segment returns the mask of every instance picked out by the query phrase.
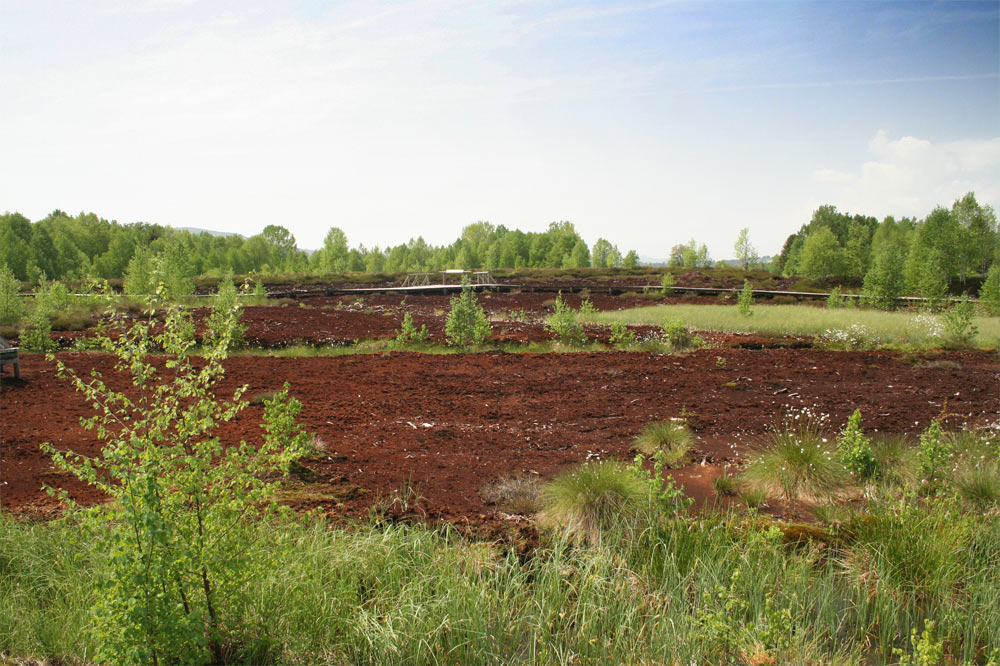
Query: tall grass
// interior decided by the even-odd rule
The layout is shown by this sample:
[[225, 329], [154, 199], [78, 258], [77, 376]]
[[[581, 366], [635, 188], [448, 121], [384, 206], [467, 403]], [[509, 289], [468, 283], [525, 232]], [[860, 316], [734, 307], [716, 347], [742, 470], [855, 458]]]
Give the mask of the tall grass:
[[[431, 528], [376, 524], [337, 529], [311, 517], [280, 524], [248, 523], [237, 528], [266, 532], [247, 542], [265, 544], [277, 554], [280, 566], [253, 583], [257, 614], [233, 629], [232, 663], [331, 664], [395, 664], [822, 663], [888, 663], [893, 647], [903, 647], [910, 630], [931, 616], [954, 661], [981, 659], [988, 647], [1000, 645], [1000, 521], [995, 517], [963, 518], [945, 510], [902, 510], [885, 504], [845, 528], [835, 546], [787, 545], [781, 529], [769, 520], [728, 513], [659, 520], [619, 538], [611, 531], [599, 547], [572, 545], [560, 539], [544, 544], [527, 559], [491, 543], [473, 542]], [[80, 536], [70, 524], [23, 524], [0, 517], [0, 651], [17, 657], [87, 659], [90, 583], [103, 551], [101, 535]]]
[[[834, 309], [800, 305], [755, 305], [753, 317], [744, 317], [735, 307], [720, 305], [686, 305], [681, 304], [641, 307], [615, 311], [605, 311], [581, 315], [580, 319], [591, 323], [608, 324], [615, 322], [637, 325], [658, 325], [667, 320], [682, 320], [695, 329], [728, 332], [766, 333], [817, 336], [832, 330], [846, 330], [853, 326], [861, 325], [875, 343], [922, 346], [940, 346], [944, 342], [932, 319], [910, 312], [890, 312], [861, 309]], [[973, 343], [979, 346], [994, 346], [1000, 336], [1000, 317], [976, 317], [973, 321], [979, 332]]]

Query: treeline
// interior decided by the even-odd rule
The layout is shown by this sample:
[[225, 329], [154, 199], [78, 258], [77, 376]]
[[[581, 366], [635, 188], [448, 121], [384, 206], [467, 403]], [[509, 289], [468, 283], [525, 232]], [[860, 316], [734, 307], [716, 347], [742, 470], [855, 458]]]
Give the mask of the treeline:
[[772, 265], [772, 270], [787, 276], [800, 275], [818, 279], [832, 279], [863, 284], [865, 293], [877, 301], [887, 302], [902, 294], [914, 294], [933, 299], [944, 297], [952, 283], [964, 288], [971, 277], [986, 276], [995, 264], [1000, 264], [1000, 238], [995, 211], [990, 206], [979, 204], [972, 192], [954, 202], [951, 208], [937, 207], [925, 219], [887, 217], [881, 221], [871, 216], [843, 214], [832, 206], [822, 206], [815, 211], [810, 222], [788, 238]]
[[321, 249], [311, 253], [298, 248], [294, 235], [283, 226], [269, 225], [260, 233], [249, 237], [196, 233], [148, 223], [120, 224], [85, 212], [74, 217], [58, 210], [34, 223], [18, 212], [0, 215], [0, 266], [6, 265], [19, 280], [35, 283], [42, 279], [124, 278], [132, 261], [146, 264], [152, 259], [169, 263], [173, 272], [189, 276], [261, 273], [318, 273], [432, 271], [452, 268], [481, 269], [533, 267], [567, 268], [633, 266], [639, 262], [635, 250], [624, 254], [609, 241], [600, 238], [590, 247], [569, 222], [552, 222], [545, 232], [523, 232], [481, 221], [466, 226], [454, 244], [439, 246], [428, 245], [421, 236], [404, 244], [382, 248], [349, 247], [345, 233], [337, 227], [330, 228]]

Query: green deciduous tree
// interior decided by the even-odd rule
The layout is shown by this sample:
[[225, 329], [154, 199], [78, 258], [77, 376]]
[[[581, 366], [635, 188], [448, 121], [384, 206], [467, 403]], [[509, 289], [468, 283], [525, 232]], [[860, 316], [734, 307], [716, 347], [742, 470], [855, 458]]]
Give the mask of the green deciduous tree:
[[20, 283], [16, 278], [13, 271], [5, 264], [0, 264], [0, 324], [8, 324], [15, 323], [23, 318], [27, 310], [20, 295]]
[[948, 209], [939, 206], [917, 226], [910, 247], [905, 266], [906, 290], [917, 293], [921, 292], [921, 283], [927, 270], [943, 271], [945, 282], [958, 274], [960, 239], [960, 231], [956, 222]]
[[954, 202], [951, 213], [957, 229], [958, 245], [959, 276], [964, 280], [965, 276], [970, 273], [985, 274], [994, 260], [1000, 239], [997, 232], [997, 220], [995, 212], [991, 206], [979, 205], [973, 192], [969, 192], [962, 198]]
[[875, 257], [871, 267], [864, 277], [862, 295], [866, 303], [879, 308], [890, 309], [895, 307], [898, 298], [903, 292], [903, 277], [902, 272], [903, 264], [902, 253], [895, 244], [887, 244]]
[[914, 285], [916, 293], [927, 300], [927, 305], [931, 310], [936, 310], [943, 306], [948, 294], [948, 278], [942, 266], [944, 262], [939, 252], [933, 250], [927, 253]]
[[738, 296], [738, 310], [742, 316], [752, 316], [753, 294], [752, 287], [748, 279], [744, 279], [744, 285]]
[[156, 279], [154, 275], [155, 267], [155, 258], [148, 247], [139, 247], [128, 263], [124, 276], [123, 285], [124, 292], [131, 296], [148, 296], [154, 294], [156, 287]]
[[323, 273], [341, 273], [347, 271], [349, 258], [348, 241], [345, 233], [339, 227], [331, 227], [325, 237], [323, 247], [314, 254], [318, 270]]
[[855, 224], [850, 227], [844, 253], [844, 276], [861, 281], [867, 272], [870, 262], [871, 234], [868, 226]]
[[806, 238], [803, 244], [798, 262], [798, 270], [801, 274], [814, 278], [822, 279], [842, 275], [844, 270], [844, 251], [833, 232], [828, 227], [820, 227]]
[[[228, 274], [220, 280], [212, 305], [212, 309], [206, 320], [206, 330], [203, 342], [209, 346], [215, 345], [215, 339], [223, 335], [229, 335], [229, 350], [239, 349], [245, 345], [245, 334], [246, 328], [240, 321], [242, 314], [242, 308], [239, 301], [240, 294], [232, 279], [232, 275]], [[245, 296], [248, 285], [244, 285]]]
[[990, 267], [985, 280], [980, 290], [979, 298], [982, 305], [987, 312], [993, 315], [1000, 315], [1000, 262], [996, 262]]
[[171, 300], [177, 301], [194, 293], [195, 286], [193, 278], [196, 272], [190, 261], [189, 255], [182, 243], [177, 240], [168, 244], [163, 253], [158, 257], [157, 268], [154, 272], [154, 279], [163, 286], [165, 297]]
[[749, 228], [742, 228], [734, 245], [735, 255], [744, 271], [749, 270], [749, 268], [759, 262], [759, 255], [749, 240]]
[[[93, 631], [99, 647], [96, 662], [119, 664], [185, 664], [222, 663], [224, 645], [254, 640], [250, 623], [252, 603], [245, 586], [271, 566], [268, 547], [248, 541], [252, 532], [241, 528], [245, 520], [265, 520], [275, 512], [273, 476], [305, 452], [306, 436], [293, 421], [301, 406], [283, 390], [265, 406], [262, 443], [224, 445], [217, 433], [220, 425], [232, 420], [246, 405], [241, 387], [226, 401], [214, 393], [225, 372], [222, 363], [231, 340], [235, 318], [224, 320], [197, 362], [191, 357], [193, 342], [182, 332], [185, 314], [170, 307], [160, 333], [154, 333], [154, 317], [134, 323], [113, 313], [110, 324], [117, 337], [101, 337], [100, 343], [117, 357], [117, 369], [132, 379], [131, 389], [117, 390], [96, 373], [84, 378], [57, 360], [59, 376], [66, 377], [99, 411], [82, 423], [95, 432], [103, 448], [95, 458], [46, 446], [58, 468], [101, 490], [111, 501], [85, 510], [77, 506], [64, 491], [58, 493], [88, 528], [101, 533], [111, 545], [95, 585]], [[148, 354], [156, 347], [168, 352], [165, 362], [155, 364]]]
[[585, 243], [581, 239], [574, 244], [574, 245], [569, 256], [570, 258], [570, 267], [575, 268], [583, 268], [591, 266], [591, 260], [590, 253]]

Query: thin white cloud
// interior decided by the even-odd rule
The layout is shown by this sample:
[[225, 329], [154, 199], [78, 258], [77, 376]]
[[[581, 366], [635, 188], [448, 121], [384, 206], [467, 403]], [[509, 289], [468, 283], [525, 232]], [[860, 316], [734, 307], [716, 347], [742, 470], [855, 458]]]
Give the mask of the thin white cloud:
[[585, 6], [573, 7], [553, 12], [538, 19], [525, 23], [520, 29], [526, 33], [542, 27], [574, 21], [583, 21], [606, 18], [651, 10], [685, 1], [686, 0], [653, 0], [648, 2], [629, 3], [603, 7]]
[[847, 171], [829, 168], [815, 170], [812, 176], [820, 191], [820, 198], [845, 210], [877, 215], [897, 215], [924, 216], [936, 205], [946, 205], [970, 191], [974, 191], [980, 201], [997, 207], [1000, 202], [1000, 138], [938, 142], [911, 136], [905, 136], [894, 139], [884, 130], [879, 129], [868, 143], [869, 159], [865, 160], [855, 169]]
[[1000, 79], [1000, 73], [983, 73], [914, 77], [870, 79], [851, 79], [820, 81], [788, 82], [758, 83], [742, 85], [695, 88], [671, 91], [672, 94], [711, 93], [722, 92], [738, 92], [759, 90], [804, 89], [811, 89], [870, 86], [915, 83], [934, 83], [960, 81], [971, 81], [995, 79]]

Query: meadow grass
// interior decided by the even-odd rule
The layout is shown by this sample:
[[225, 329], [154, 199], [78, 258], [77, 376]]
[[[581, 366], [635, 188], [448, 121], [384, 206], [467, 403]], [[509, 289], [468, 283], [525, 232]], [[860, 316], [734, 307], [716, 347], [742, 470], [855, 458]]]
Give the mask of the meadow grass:
[[[877, 505], [844, 528], [835, 546], [789, 545], [779, 525], [763, 517], [727, 512], [690, 517], [654, 518], [627, 533], [609, 529], [599, 545], [574, 544], [560, 538], [545, 542], [527, 557], [493, 543], [465, 540], [446, 530], [376, 523], [335, 528], [312, 516], [265, 524], [249, 521], [237, 528], [258, 533], [246, 541], [274, 551], [278, 566], [253, 583], [254, 614], [231, 619], [230, 663], [315, 664], [401, 664], [815, 663], [897, 663], [891, 649], [907, 647], [908, 632], [929, 617], [937, 621], [936, 635], [956, 662], [981, 663], [1000, 642], [1000, 522], [995, 515], [962, 517], [934, 507], [904, 509]], [[0, 516], [0, 655], [85, 663], [94, 648], [90, 611], [93, 572], [103, 565], [101, 535], [83, 535], [66, 523], [24, 523]]]
[[[804, 305], [767, 305], [758, 303], [754, 305], [752, 317], [742, 316], [735, 306], [717, 305], [660, 305], [599, 312], [580, 315], [580, 319], [590, 323], [610, 325], [615, 322], [637, 325], [660, 325], [669, 320], [680, 320], [697, 330], [737, 333], [758, 333], [818, 336], [830, 330], [846, 330], [855, 325], [862, 325], [875, 343], [920, 346], [940, 346], [943, 342], [931, 333], [933, 317], [911, 312], [892, 312], [864, 309], [834, 309]], [[1000, 317], [980, 317], [972, 319], [979, 331], [973, 344], [983, 347], [995, 347], [1000, 339]]]
[[[283, 516], [233, 525], [248, 548], [267, 549], [275, 565], [249, 583], [250, 607], [217, 601], [227, 634], [226, 664], [443, 664], [577, 665], [678, 663], [895, 665], [915, 656], [909, 632], [934, 622], [928, 641], [943, 650], [945, 663], [982, 665], [1000, 660], [1000, 512], [993, 501], [997, 464], [995, 430], [948, 434], [959, 459], [933, 495], [921, 494], [916, 479], [877, 480], [881, 492], [822, 505], [815, 515], [830, 525], [788, 523], [754, 511], [710, 508], [695, 514], [670, 510], [651, 500], [652, 485], [633, 469], [608, 461], [571, 469], [540, 489], [541, 505], [559, 529], [541, 531], [537, 547], [524, 551], [517, 543], [470, 540], [448, 526], [404, 525], [379, 521], [333, 525], [315, 514]], [[18, 520], [0, 512], [0, 664], [50, 663], [91, 664], [100, 630], [91, 611], [113, 547], [105, 526], [78, 523], [72, 514], [50, 522]], [[794, 479], [796, 494], [828, 495], [828, 475], [809, 478], [820, 460], [803, 444], [814, 435], [785, 429], [772, 438], [770, 452], [784, 443], [799, 447], [783, 459], [811, 471]], [[904, 465], [918, 453], [910, 442], [883, 438], [873, 444], [882, 471]], [[757, 508], [767, 497], [748, 486], [739, 493], [747, 504]], [[970, 479], [965, 474], [978, 468], [988, 480]]]

